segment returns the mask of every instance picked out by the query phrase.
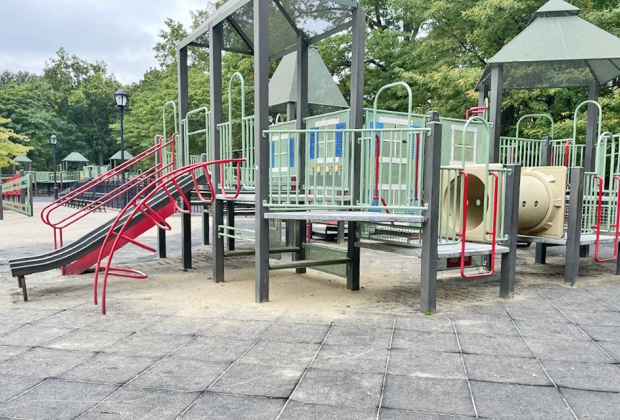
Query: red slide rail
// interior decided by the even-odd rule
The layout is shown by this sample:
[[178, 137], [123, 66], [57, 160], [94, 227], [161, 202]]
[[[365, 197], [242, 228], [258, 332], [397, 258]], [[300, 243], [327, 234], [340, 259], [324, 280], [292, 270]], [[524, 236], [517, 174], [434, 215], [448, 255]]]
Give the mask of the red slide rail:
[[[111, 171], [101, 175], [68, 194], [45, 207], [41, 213], [41, 218], [44, 223], [52, 227], [54, 231], [54, 245], [55, 249], [63, 246], [63, 237], [62, 233], [63, 229], [71, 225], [115, 199], [121, 196], [131, 189], [137, 186], [141, 183], [161, 176], [162, 172], [169, 168], [174, 168], [175, 162], [175, 140], [177, 133], [174, 133], [170, 141], [162, 144], [155, 145], [131, 159], [118, 166]], [[53, 222], [49, 218], [54, 211], [78, 197], [92, 188], [105, 182], [117, 176], [130, 167], [147, 158], [159, 154], [159, 163], [147, 170], [137, 177], [131, 179], [110, 192], [61, 220]], [[162, 165], [162, 153], [169, 145], [172, 149], [172, 162], [166, 165]]]
[[[171, 230], [171, 226], [146, 203], [158, 192], [163, 190], [178, 212], [186, 214], [191, 213], [191, 204], [185, 195], [181, 193], [180, 198], [184, 201], [185, 209], [181, 208], [170, 192], [167, 184], [172, 183], [178, 192], [182, 191], [177, 181], [180, 176], [190, 173], [200, 202], [210, 204], [214, 201], [216, 194], [207, 168], [212, 165], [220, 165], [223, 177], [223, 168], [226, 163], [236, 163], [237, 175], [237, 188], [235, 194], [226, 198], [233, 199], [238, 197], [240, 190], [240, 165], [245, 159], [225, 159], [207, 162], [202, 162], [182, 167], [159, 177], [150, 184], [156, 187], [146, 194], [137, 194], [117, 216], [106, 237], [100, 251], [95, 270], [94, 287], [94, 302], [97, 306], [98, 276], [102, 268], [102, 262], [105, 257], [105, 245], [114, 238], [107, 260], [104, 271], [101, 300], [102, 306], [102, 314], [106, 314], [105, 301], [108, 277], [112, 275], [122, 277], [141, 279], [147, 278], [146, 274], [133, 269], [113, 267], [111, 265], [115, 251], [120, 248], [122, 239], [152, 252], [157, 252], [153, 248], [136, 241], [124, 234], [134, 216], [139, 212], [152, 221], [154, 225], [163, 230]], [[200, 192], [195, 171], [203, 168], [209, 187], [211, 198], [206, 200]], [[131, 210], [131, 213], [118, 232], [115, 230], [123, 216]], [[223, 195], [225, 193], [223, 182], [220, 186]]]
[[599, 258], [600, 244], [600, 240], [602, 224], [601, 220], [602, 216], [603, 181], [603, 177], [596, 175], [593, 177], [598, 180], [599, 194], [598, 198], [597, 219], [597, 224], [590, 227], [596, 228], [595, 262], [607, 262], [616, 260], [618, 256], [618, 243], [620, 231], [619, 229], [620, 223], [620, 176], [614, 176], [612, 180], [612, 184], [610, 187], [610, 192], [613, 185], [614, 180], [618, 180], [618, 187], [619, 191], [617, 196], [616, 223], [609, 226], [615, 228], [614, 254], [612, 258], [604, 259]]
[[485, 232], [492, 235], [491, 266], [489, 272], [475, 275], [465, 275], [465, 260], [467, 221], [468, 184], [468, 174], [464, 171], [459, 171], [459, 175], [463, 175], [464, 179], [463, 208], [462, 232], [455, 234], [458, 236], [462, 237], [461, 244], [461, 259], [460, 270], [462, 278], [470, 279], [471, 278], [490, 277], [494, 272], [495, 265], [496, 245], [497, 212], [498, 210], [498, 174], [495, 172], [490, 172], [488, 173], [494, 177], [494, 195], [492, 231]]

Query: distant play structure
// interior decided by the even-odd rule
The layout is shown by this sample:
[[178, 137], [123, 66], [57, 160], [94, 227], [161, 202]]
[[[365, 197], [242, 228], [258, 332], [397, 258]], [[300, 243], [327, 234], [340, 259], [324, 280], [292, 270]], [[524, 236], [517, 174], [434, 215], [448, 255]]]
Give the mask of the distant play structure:
[[[177, 47], [179, 98], [163, 105], [163, 132], [155, 137], [155, 146], [90, 181], [44, 209], [42, 220], [53, 228], [56, 250], [47, 254], [10, 261], [10, 267], [25, 292], [25, 275], [60, 267], [65, 274], [77, 274], [95, 266], [95, 303], [100, 299], [105, 314], [105, 297], [110, 275], [142, 279], [146, 273], [113, 266], [113, 258], [122, 246], [131, 243], [166, 258], [167, 217], [181, 212], [182, 268], [192, 269], [190, 206], [203, 206], [203, 242], [213, 246], [213, 282], [225, 281], [225, 259], [254, 255], [256, 302], [268, 302], [271, 270], [289, 270], [301, 275], [311, 268], [345, 278], [348, 290], [361, 289], [360, 257], [362, 250], [376, 250], [420, 257], [421, 313], [435, 312], [437, 272], [456, 269], [464, 279], [500, 274], [499, 297], [512, 299], [515, 287], [517, 242], [537, 244], [537, 262], [544, 263], [546, 246], [566, 245], [566, 283], [576, 283], [580, 253], [588, 244], [596, 245], [596, 261], [617, 260], [620, 217], [620, 136], [602, 131], [602, 111], [597, 99], [599, 86], [620, 75], [620, 66], [611, 67], [606, 64], [620, 62], [620, 40], [577, 18], [578, 9], [560, 0], [552, 0], [539, 10], [526, 30], [492, 59], [476, 89], [480, 92], [478, 106], [469, 110], [463, 119], [442, 117], [435, 111], [422, 116], [412, 113], [413, 96], [409, 85], [397, 81], [371, 93], [372, 107], [364, 108], [365, 14], [357, 2], [349, 0], [315, 1], [300, 12], [295, 4], [263, 0], [229, 0]], [[515, 137], [499, 137], [502, 89], [585, 86], [590, 86], [590, 99], [577, 107], [572, 138], [554, 139], [554, 120], [548, 115], [524, 115], [518, 122]], [[350, 107], [336, 94], [310, 45], [351, 27], [352, 31]], [[210, 105], [189, 111], [188, 46], [210, 48]], [[53, 218], [56, 208], [135, 165], [153, 161], [155, 165], [65, 218]], [[115, 198], [126, 197], [131, 188], [135, 193], [116, 217], [74, 243], [63, 245], [62, 231]], [[237, 73], [222, 81], [222, 51], [254, 55], [254, 113], [246, 109], [245, 76]], [[347, 232], [347, 249], [312, 242], [312, 222], [335, 227], [340, 241]], [[561, 53], [540, 47], [536, 58], [522, 38], [534, 37], [544, 44], [562, 35], [576, 46]], [[549, 136], [538, 139], [521, 138], [522, 128], [537, 119], [549, 120]], [[407, 96], [407, 111], [382, 109], [381, 98], [390, 90]], [[235, 227], [235, 211], [251, 208], [255, 215], [254, 230]], [[154, 226], [158, 231], [158, 249], [137, 242], [137, 237]], [[577, 130], [578, 114], [588, 109], [588, 126], [584, 142]], [[579, 49], [585, 40], [563, 33], [576, 26], [585, 30], [590, 48]], [[616, 243], [613, 259], [601, 259], [600, 244]], [[283, 57], [282, 63], [269, 83], [269, 61]], [[240, 92], [240, 115], [233, 115], [233, 88]], [[228, 87], [228, 117], [223, 116], [222, 93], [224, 82]], [[235, 241], [250, 242], [252, 246], [235, 249]], [[190, 155], [190, 141], [194, 151], [198, 144], [202, 154]], [[282, 241], [282, 223], [288, 227], [284, 245]], [[551, 21], [561, 29], [549, 35]], [[581, 57], [577, 51], [588, 51], [589, 58]], [[331, 11], [328, 17], [321, 11], [327, 6]], [[316, 70], [310, 76], [311, 59]]]

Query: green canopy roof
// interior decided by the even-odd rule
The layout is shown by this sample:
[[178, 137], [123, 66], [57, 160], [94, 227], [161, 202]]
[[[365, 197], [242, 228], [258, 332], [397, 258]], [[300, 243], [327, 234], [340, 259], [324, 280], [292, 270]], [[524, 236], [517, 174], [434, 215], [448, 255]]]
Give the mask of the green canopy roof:
[[89, 160], [79, 153], [77, 152], [73, 152], [63, 159], [63, 162], [89, 162]]
[[[346, 101], [318, 52], [310, 48], [308, 58], [308, 96], [309, 114], [314, 114], [334, 111], [349, 107]], [[295, 52], [283, 57], [269, 83], [269, 94], [270, 108], [275, 112], [284, 112], [287, 102], [297, 103], [297, 53]]]
[[491, 76], [491, 64], [503, 64], [504, 89], [518, 89], [576, 87], [588, 86], [594, 79], [600, 84], [604, 84], [620, 75], [620, 38], [613, 35], [577, 16], [580, 9], [561, 0], [551, 0], [536, 12], [527, 28], [510, 42], [490, 60], [475, 90], [483, 84], [488, 84], [487, 79]]
[[32, 163], [32, 159], [31, 161], [27, 156], [23, 155], [25, 156], [18, 156], [12, 159], [14, 162], [23, 163]]
[[[111, 157], [110, 158], [109, 160], [121, 160], [121, 151], [119, 151]], [[132, 156], [129, 152], [125, 151], [124, 152], [124, 160], [126, 161], [131, 159], [135, 156]]]

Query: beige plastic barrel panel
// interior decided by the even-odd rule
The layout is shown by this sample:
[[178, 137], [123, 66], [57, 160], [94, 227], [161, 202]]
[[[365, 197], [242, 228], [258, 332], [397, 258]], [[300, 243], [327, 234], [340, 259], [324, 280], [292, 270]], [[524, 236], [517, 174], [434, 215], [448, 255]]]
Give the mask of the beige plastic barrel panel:
[[566, 175], [567, 171], [565, 167], [534, 167], [522, 169], [520, 189], [520, 200], [518, 224], [518, 234], [523, 235], [559, 239], [563, 236], [564, 230], [565, 197], [566, 185]]

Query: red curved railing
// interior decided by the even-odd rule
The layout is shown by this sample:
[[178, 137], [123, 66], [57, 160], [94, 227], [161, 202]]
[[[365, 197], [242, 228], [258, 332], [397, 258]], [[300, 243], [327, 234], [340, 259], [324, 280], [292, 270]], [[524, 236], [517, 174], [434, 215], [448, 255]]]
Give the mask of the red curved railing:
[[[130, 189], [135, 187], [141, 183], [150, 179], [154, 179], [161, 175], [163, 171], [169, 168], [174, 168], [175, 162], [175, 140], [177, 133], [174, 133], [170, 141], [153, 146], [131, 159], [118, 166], [111, 171], [101, 175], [77, 189], [71, 192], [62, 198], [57, 200], [45, 207], [41, 213], [41, 218], [43, 222], [54, 229], [54, 245], [55, 249], [63, 246], [62, 230], [115, 199], [126, 193]], [[103, 183], [120, 174], [125, 170], [155, 153], [159, 153], [159, 163], [147, 170], [137, 177], [131, 179], [110, 192], [61, 220], [56, 222], [49, 221], [51, 214], [57, 209], [68, 203], [94, 187]], [[172, 162], [164, 166], [162, 164], [162, 152], [168, 146], [172, 146]]]
[[480, 114], [485, 113], [483, 112], [489, 108], [487, 106], [483, 106], [481, 107], [473, 107], [466, 111], [466, 118], [468, 121], [471, 115]]
[[459, 171], [459, 174], [464, 176], [463, 209], [462, 232], [455, 234], [458, 236], [462, 237], [461, 244], [461, 265], [460, 270], [462, 278], [468, 279], [473, 278], [487, 277], [492, 275], [494, 271], [496, 248], [496, 235], [497, 221], [498, 199], [498, 174], [495, 172], [490, 172], [488, 173], [494, 177], [494, 194], [493, 217], [493, 222], [492, 231], [487, 231], [486, 234], [492, 234], [491, 264], [490, 271], [486, 273], [474, 275], [465, 275], [465, 262], [467, 213], [468, 191], [468, 174], [464, 171]]
[[[101, 302], [102, 306], [102, 313], [106, 315], [105, 300], [108, 275], [140, 279], [148, 277], [143, 273], [134, 269], [112, 267], [111, 263], [115, 252], [119, 248], [119, 242], [121, 238], [152, 252], [156, 252], [156, 250], [130, 238], [123, 234], [127, 229], [132, 218], [139, 212], [149, 219], [160, 229], [171, 230], [171, 226], [150, 207], [146, 203], [159, 191], [163, 189], [177, 211], [186, 214], [191, 213], [191, 205], [184, 193], [180, 195], [185, 204], [185, 209], [180, 208], [166, 185], [171, 182], [177, 190], [181, 192], [177, 180], [179, 176], [190, 173], [199, 199], [205, 204], [210, 204], [214, 201], [216, 194], [208, 170], [208, 166], [215, 165], [223, 165], [229, 163], [236, 163], [237, 171], [237, 189], [234, 195], [226, 198], [233, 199], [238, 197], [240, 190], [240, 165], [246, 158], [238, 159], [225, 159], [207, 162], [202, 162], [182, 167], [159, 177], [151, 183], [156, 186], [147, 195], [138, 194], [129, 202], [117, 216], [108, 233], [100, 250], [95, 270], [94, 287], [94, 302], [97, 306], [98, 275], [101, 269], [107, 243], [115, 236], [112, 246], [109, 253], [104, 271]], [[194, 170], [203, 169], [208, 183], [211, 195], [210, 199], [204, 199], [199, 190], [198, 182]], [[133, 209], [119, 231], [114, 232], [122, 218], [133, 206]], [[224, 186], [221, 182], [220, 189], [224, 195]]]
[[[597, 224], [590, 227], [596, 228], [596, 236], [595, 259], [598, 262], [606, 262], [616, 260], [618, 256], [618, 243], [620, 231], [619, 228], [620, 224], [620, 190], [617, 198], [616, 219], [616, 223], [609, 226], [615, 228], [614, 255], [612, 258], [606, 259], [600, 259], [599, 256], [600, 245], [601, 227], [602, 207], [603, 185], [603, 177], [596, 175], [593, 177], [599, 181], [599, 192], [597, 214]], [[618, 180], [618, 188], [620, 189], [620, 176], [614, 176], [612, 180], [612, 184], [610, 187], [610, 192], [614, 180]]]

